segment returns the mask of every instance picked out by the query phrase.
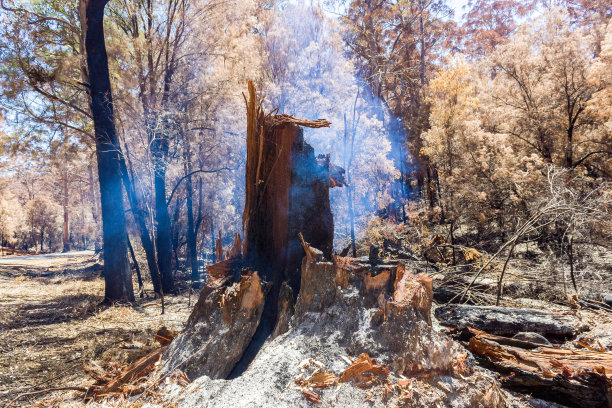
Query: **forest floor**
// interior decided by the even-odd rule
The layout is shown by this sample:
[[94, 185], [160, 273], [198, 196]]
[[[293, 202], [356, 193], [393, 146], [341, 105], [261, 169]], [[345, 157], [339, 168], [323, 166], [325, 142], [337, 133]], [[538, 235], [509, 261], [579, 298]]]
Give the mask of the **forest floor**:
[[[160, 301], [151, 297], [138, 298], [135, 305], [100, 306], [103, 299], [104, 287], [100, 265], [92, 251], [85, 251], [52, 256], [32, 256], [0, 258], [0, 406], [4, 406], [19, 394], [56, 387], [89, 385], [94, 383], [83, 370], [82, 363], [95, 364], [107, 369], [133, 362], [155, 347], [154, 334], [162, 325], [171, 330], [180, 330], [190, 311], [188, 295], [166, 296], [166, 313], [161, 316]], [[11, 406], [31, 406], [43, 397], [49, 403], [50, 392], [22, 398]], [[53, 406], [75, 406], [74, 400], [64, 405], [58, 397]], [[69, 399], [71, 393], [63, 392], [64, 397]], [[196, 299], [191, 296], [191, 306]]]
[[[181, 329], [197, 299], [197, 295], [166, 296], [166, 313], [162, 316], [160, 300], [151, 298], [152, 290], [150, 283], [144, 283], [150, 297], [138, 298], [135, 305], [102, 306], [104, 286], [98, 257], [91, 251], [73, 253], [0, 258], [0, 407], [5, 408], [7, 404], [20, 394], [57, 387], [74, 386], [86, 388], [95, 382], [83, 369], [83, 362], [92, 367], [101, 367], [103, 372], [118, 370], [159, 347], [154, 340], [154, 333], [163, 326], [171, 330]], [[546, 264], [541, 262], [535, 263], [521, 257], [514, 260], [506, 281], [507, 286], [502, 304], [509, 306], [570, 310], [570, 306], [556, 303], [564, 299], [562, 280], [556, 275], [544, 280]], [[575, 312], [582, 322], [591, 328], [578, 338], [612, 351], [612, 314], [599, 310], [582, 309]], [[593, 254], [592, 258], [585, 259], [580, 270], [592, 271], [578, 276], [583, 284], [591, 282], [589, 292], [607, 292], [612, 289], [605, 276], [609, 276], [609, 257], [605, 254]], [[84, 405], [75, 391], [57, 391], [38, 394], [21, 398], [11, 406], [75, 407]], [[493, 269], [484, 282], [490, 281], [490, 292], [494, 293], [496, 273]], [[411, 267], [416, 273], [420, 271], [420, 262], [413, 262]], [[575, 346], [574, 340], [564, 346], [571, 348]]]

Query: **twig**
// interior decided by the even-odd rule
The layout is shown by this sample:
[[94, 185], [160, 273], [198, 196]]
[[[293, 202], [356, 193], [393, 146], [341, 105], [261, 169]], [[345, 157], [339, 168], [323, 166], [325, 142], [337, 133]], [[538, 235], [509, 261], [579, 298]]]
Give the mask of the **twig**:
[[8, 403], [4, 408], [8, 408], [20, 399], [24, 397], [29, 396], [50, 392], [56, 391], [69, 390], [81, 391], [87, 393], [90, 389], [88, 388], [72, 386], [67, 386], [63, 387], [57, 387], [49, 388], [42, 390], [34, 391], [20, 394]]
[[509, 262], [516, 245], [517, 241], [515, 239], [510, 249], [503, 267], [498, 283], [496, 302], [496, 306], [499, 306], [500, 298], [501, 300], [502, 289], [503, 279]]

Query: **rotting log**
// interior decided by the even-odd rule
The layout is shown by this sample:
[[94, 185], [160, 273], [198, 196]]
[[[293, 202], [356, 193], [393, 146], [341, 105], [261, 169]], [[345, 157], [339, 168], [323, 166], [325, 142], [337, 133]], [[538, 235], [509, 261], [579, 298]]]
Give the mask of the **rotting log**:
[[509, 308], [493, 306], [448, 305], [436, 308], [435, 315], [441, 325], [460, 330], [471, 327], [490, 333], [502, 336], [512, 336], [520, 332], [532, 332], [540, 334], [550, 340], [564, 340], [573, 337], [584, 329], [583, 324], [570, 312], [557, 312], [523, 308]]
[[543, 346], [533, 348], [533, 344], [510, 339], [506, 339], [473, 329], [469, 329], [474, 336], [469, 340], [469, 350], [487, 366], [503, 374], [502, 381], [505, 385], [537, 397], [574, 407], [612, 407], [612, 353], [580, 349], [576, 350]]

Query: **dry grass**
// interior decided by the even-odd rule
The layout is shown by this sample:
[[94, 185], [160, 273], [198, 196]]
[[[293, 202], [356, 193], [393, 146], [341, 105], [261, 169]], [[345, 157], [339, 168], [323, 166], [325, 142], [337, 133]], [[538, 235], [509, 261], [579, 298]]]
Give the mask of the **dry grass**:
[[[100, 277], [100, 269], [92, 255], [85, 254], [73, 257], [26, 260], [12, 264], [0, 263], [0, 407], [4, 405], [18, 394], [58, 386], [87, 386], [94, 382], [81, 370], [82, 361], [94, 361], [106, 369], [112, 369], [114, 365], [130, 363], [142, 356], [155, 347], [153, 334], [161, 325], [178, 331], [186, 319], [190, 310], [186, 296], [166, 297], [166, 314], [160, 315], [160, 302], [151, 298], [139, 299], [137, 305], [116, 305], [101, 309], [100, 304], [103, 299], [103, 281]], [[21, 400], [13, 406], [31, 406], [42, 399], [42, 406], [75, 406], [78, 402], [70, 399], [74, 392], [64, 392], [47, 395], [43, 394]]]

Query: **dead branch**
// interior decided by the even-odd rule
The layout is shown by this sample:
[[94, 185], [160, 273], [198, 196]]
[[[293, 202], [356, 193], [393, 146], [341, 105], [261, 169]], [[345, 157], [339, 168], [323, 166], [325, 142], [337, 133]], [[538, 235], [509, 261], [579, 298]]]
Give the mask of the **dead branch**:
[[170, 204], [178, 188], [183, 181], [195, 174], [202, 173], [209, 174], [216, 173], [220, 172], [224, 170], [230, 171], [234, 171], [239, 168], [235, 168], [223, 167], [222, 168], [211, 170], [198, 169], [180, 178], [172, 190], [170, 195], [167, 201], [167, 205], [171, 205]]

